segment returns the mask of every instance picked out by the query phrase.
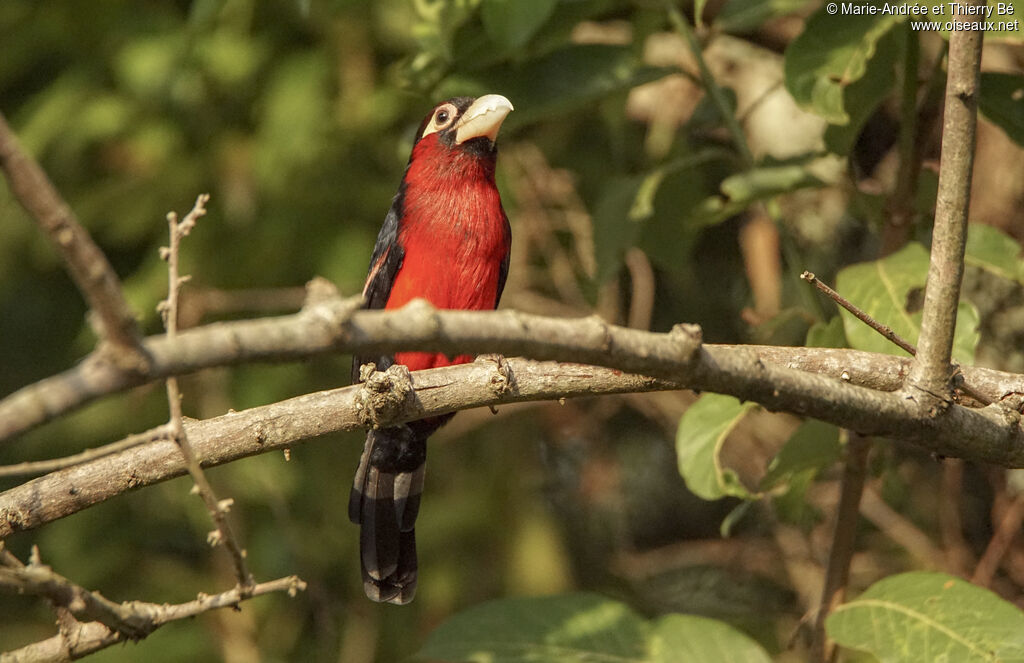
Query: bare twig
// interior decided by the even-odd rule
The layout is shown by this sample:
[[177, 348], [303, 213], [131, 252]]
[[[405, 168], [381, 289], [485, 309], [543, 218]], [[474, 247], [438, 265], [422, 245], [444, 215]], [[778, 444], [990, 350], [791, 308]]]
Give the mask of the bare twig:
[[803, 271], [800, 278], [808, 282], [849, 312], [887, 339], [911, 355], [915, 356], [917, 351], [914, 346], [903, 339], [889, 327], [879, 322], [820, 280], [812, 273], [808, 271]]
[[650, 329], [654, 305], [656, 284], [653, 270], [647, 256], [639, 249], [634, 247], [628, 250], [625, 255], [625, 263], [629, 271], [631, 284], [631, 293], [627, 326], [636, 329]]
[[975, 558], [968, 545], [963, 533], [963, 524], [960, 510], [963, 493], [963, 476], [964, 462], [958, 459], [946, 459], [943, 463], [942, 479], [938, 507], [938, 516], [941, 539], [945, 553], [945, 566], [950, 572], [966, 577], [969, 573], [968, 569], [975, 564]]
[[[950, 360], [964, 266], [963, 262], [967, 235], [967, 220], [974, 158], [978, 89], [982, 39], [981, 30], [957, 30], [950, 32], [948, 66], [941, 159], [929, 273], [926, 286], [918, 354], [907, 383], [926, 410], [936, 415], [944, 411], [951, 389]], [[971, 0], [967, 5], [984, 6], [984, 0]], [[963, 11], [953, 20], [967, 22]]]
[[861, 514], [891, 539], [900, 545], [926, 568], [937, 569], [947, 569], [945, 557], [940, 549], [936, 547], [929, 537], [910, 521], [888, 505], [875, 488], [870, 486], [865, 489], [861, 503]]
[[165, 424], [141, 433], [132, 435], [120, 441], [69, 456], [50, 460], [25, 462], [6, 466], [0, 466], [0, 477], [33, 476], [47, 473], [81, 464], [100, 457], [117, 453], [146, 442], [170, 438], [173, 433], [170, 424]]
[[984, 553], [976, 566], [971, 582], [984, 587], [989, 586], [999, 565], [1009, 549], [1015, 537], [1019, 534], [1024, 516], [1024, 495], [1017, 495], [1006, 510]]
[[849, 570], [854, 550], [861, 498], [863, 493], [868, 457], [871, 447], [871, 439], [851, 432], [847, 443], [846, 455], [833, 537], [820, 603], [815, 615], [811, 647], [811, 660], [822, 663], [833, 659], [835, 646], [829, 641], [825, 632], [825, 621], [831, 611], [843, 601], [849, 576]]
[[880, 253], [882, 257], [893, 253], [907, 243], [910, 236], [915, 214], [914, 204], [920, 167], [921, 151], [917, 133], [917, 118], [918, 72], [920, 56], [919, 36], [907, 23], [900, 27], [902, 58], [900, 107], [899, 161], [895, 188], [888, 201], [888, 207], [881, 233], [881, 246]]
[[18, 593], [43, 596], [55, 604], [68, 609], [77, 619], [91, 620], [84, 623], [76, 620], [62, 625], [61, 634], [40, 642], [0, 654], [0, 660], [12, 663], [30, 663], [74, 660], [117, 643], [144, 637], [166, 623], [196, 616], [214, 609], [237, 606], [246, 599], [274, 592], [286, 592], [291, 596], [307, 587], [296, 575], [254, 585], [246, 589], [238, 587], [216, 595], [201, 595], [195, 600], [180, 604], [159, 604], [136, 601], [116, 603], [83, 588], [45, 566], [31, 564], [20, 568], [0, 568], [0, 589]]
[[129, 370], [142, 371], [147, 367], [146, 355], [139, 343], [139, 333], [135, 317], [124, 297], [120, 281], [106, 257], [79, 222], [71, 209], [63, 200], [38, 163], [24, 151], [2, 114], [0, 114], [0, 165], [16, 198], [42, 228], [61, 254], [69, 273], [99, 321], [99, 337], [118, 347], [111, 359]]
[[[807, 281], [863, 322], [912, 356], [916, 356], [917, 351], [916, 347], [904, 340], [889, 327], [879, 322], [817, 278], [812, 272], [804, 271], [801, 275], [801, 279]], [[951, 372], [954, 378], [954, 384], [956, 388], [982, 405], [990, 405], [996, 400], [986, 395], [980, 390], [968, 384], [959, 365], [953, 365]]]
[[[209, 539], [212, 545], [224, 544], [231, 557], [239, 589], [244, 592], [250, 591], [254, 585], [254, 580], [248, 569], [245, 551], [234, 534], [227, 516], [232, 500], [219, 500], [203, 471], [201, 464], [191, 446], [183, 424], [180, 390], [175, 376], [169, 376], [166, 381], [170, 413], [170, 425], [173, 431], [173, 438], [177, 444], [185, 461], [186, 468], [207, 508], [216, 527]], [[172, 341], [177, 337], [178, 300], [181, 286], [188, 279], [179, 275], [180, 241], [190, 233], [199, 218], [206, 214], [205, 204], [209, 201], [209, 194], [200, 194], [190, 212], [180, 222], [174, 211], [167, 215], [170, 238], [170, 247], [160, 253], [168, 262], [169, 285], [167, 301], [161, 303], [160, 310], [163, 316], [168, 339]]]

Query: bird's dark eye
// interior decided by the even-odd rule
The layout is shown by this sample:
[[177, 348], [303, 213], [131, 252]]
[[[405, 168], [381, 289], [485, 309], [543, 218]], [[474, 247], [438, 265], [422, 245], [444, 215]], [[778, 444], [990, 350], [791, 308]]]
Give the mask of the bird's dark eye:
[[449, 112], [445, 110], [440, 110], [436, 116], [436, 120], [438, 124], [443, 124], [447, 123], [450, 117]]

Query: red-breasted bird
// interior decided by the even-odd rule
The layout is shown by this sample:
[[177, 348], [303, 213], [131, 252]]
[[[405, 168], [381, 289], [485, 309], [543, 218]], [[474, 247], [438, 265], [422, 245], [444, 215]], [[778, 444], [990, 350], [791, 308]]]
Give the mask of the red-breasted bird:
[[[403, 179], [377, 238], [363, 292], [367, 309], [397, 309], [415, 298], [423, 298], [441, 309], [496, 309], [508, 274], [511, 231], [494, 179], [497, 154], [495, 140], [502, 123], [513, 107], [506, 97], [491, 94], [474, 99], [462, 96], [438, 104], [421, 123]], [[445, 415], [369, 431], [350, 495], [349, 519], [361, 526], [360, 543], [361, 562], [365, 593], [373, 600], [404, 605], [413, 599], [418, 575], [414, 527], [423, 486], [427, 438], [453, 415]], [[472, 361], [471, 355], [448, 356], [422, 352], [399, 352], [392, 356], [353, 358], [353, 382], [358, 381], [361, 364], [375, 363], [378, 371], [402, 363], [412, 371]]]

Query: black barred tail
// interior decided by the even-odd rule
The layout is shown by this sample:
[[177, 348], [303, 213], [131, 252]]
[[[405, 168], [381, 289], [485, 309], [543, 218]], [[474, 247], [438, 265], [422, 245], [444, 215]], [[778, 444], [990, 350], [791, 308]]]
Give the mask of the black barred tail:
[[365, 592], [373, 601], [406, 604], [414, 598], [417, 578], [417, 559], [414, 527], [423, 488], [427, 437], [434, 427], [427, 431], [405, 425], [369, 431], [354, 481], [349, 503], [349, 519], [361, 525], [360, 538], [361, 565]]

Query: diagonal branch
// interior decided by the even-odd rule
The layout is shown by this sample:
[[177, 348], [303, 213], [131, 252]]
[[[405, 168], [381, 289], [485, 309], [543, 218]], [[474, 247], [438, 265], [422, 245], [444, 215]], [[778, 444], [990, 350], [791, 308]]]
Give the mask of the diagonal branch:
[[42, 228], [61, 254], [71, 276], [99, 321], [99, 338], [115, 345], [118, 351], [110, 354], [109, 361], [116, 361], [127, 370], [143, 370], [146, 366], [146, 356], [139, 344], [139, 333], [135, 316], [125, 300], [119, 279], [106, 257], [79, 222], [70, 208], [62, 199], [37, 162], [24, 151], [2, 114], [0, 114], [0, 165], [16, 198]]

